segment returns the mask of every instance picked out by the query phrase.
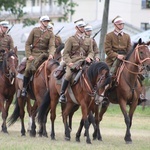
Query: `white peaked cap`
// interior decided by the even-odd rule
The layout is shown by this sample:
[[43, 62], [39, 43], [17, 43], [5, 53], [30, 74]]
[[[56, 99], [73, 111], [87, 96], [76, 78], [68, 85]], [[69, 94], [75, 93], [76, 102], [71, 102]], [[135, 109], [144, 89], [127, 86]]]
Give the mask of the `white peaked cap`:
[[84, 19], [80, 19], [74, 22], [77, 27], [84, 27], [86, 25], [84, 21], [82, 20]]
[[9, 27], [9, 22], [7, 21], [1, 21], [0, 24], [1, 25], [5, 27]]
[[114, 18], [112, 22], [115, 24], [119, 24], [124, 23], [123, 19], [121, 18], [123, 17], [117, 16], [118, 17]]
[[50, 20], [49, 16], [45, 15], [46, 16], [41, 16], [40, 21], [50, 21]]
[[84, 27], [85, 31], [92, 31], [93, 29], [91, 25], [88, 25]]

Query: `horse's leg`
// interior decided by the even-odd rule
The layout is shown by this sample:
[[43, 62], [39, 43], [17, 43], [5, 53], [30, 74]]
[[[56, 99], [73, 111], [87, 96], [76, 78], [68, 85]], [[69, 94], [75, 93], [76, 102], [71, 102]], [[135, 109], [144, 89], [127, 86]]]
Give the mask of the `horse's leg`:
[[129, 115], [127, 114], [126, 105], [126, 101], [121, 99], [120, 100], [120, 106], [122, 113], [123, 113], [126, 126], [126, 133], [124, 139], [128, 145], [128, 143], [132, 143], [131, 135], [130, 131], [131, 121]]
[[[99, 123], [102, 121], [104, 113], [106, 112], [109, 105], [109, 101], [105, 101], [104, 104], [102, 101], [102, 104], [99, 115]], [[102, 135], [101, 137], [100, 127], [99, 130], [98, 140], [102, 141]], [[100, 125], [99, 124], [99, 126], [100, 126]]]
[[[92, 123], [94, 130], [95, 133], [96, 131], [95, 118], [94, 119], [93, 112], [91, 110], [88, 116], [89, 123], [89, 127]], [[86, 136], [86, 132], [84, 132], [84, 136]]]
[[50, 104], [51, 110], [50, 118], [51, 122], [51, 135], [50, 135], [52, 140], [55, 140], [55, 135], [54, 122], [56, 118], [56, 108], [58, 101], [59, 95], [57, 94], [53, 94], [51, 90], [50, 94], [51, 102]]
[[2, 132], [7, 133], [8, 133], [6, 124], [6, 120], [8, 116], [8, 112], [11, 102], [12, 104], [13, 96], [12, 96], [7, 100], [6, 101], [6, 105], [2, 105], [4, 106], [4, 109], [2, 113], [3, 122], [2, 127]]
[[72, 110], [69, 114], [69, 126], [72, 131], [72, 119], [74, 112], [78, 110], [79, 109], [79, 105], [74, 105]]
[[[67, 120], [68, 116], [72, 109], [74, 104], [69, 102], [67, 102], [66, 107], [63, 113], [63, 121], [65, 129], [65, 139], [69, 141], [71, 138], [70, 134], [71, 130], [70, 128]], [[68, 98], [68, 97], [67, 96], [67, 98]]]
[[[102, 141], [101, 134], [100, 134], [99, 121], [100, 123], [99, 118], [99, 106], [95, 105], [95, 119], [92, 119], [96, 122], [93, 123], [94, 128], [93, 139], [94, 140], [96, 140], [96, 138], [100, 141]], [[92, 114], [92, 116], [93, 116], [93, 115]]]
[[[84, 120], [82, 119], [81, 118], [80, 125], [76, 134], [76, 141], [79, 142], [80, 142], [80, 138], [82, 129], [84, 125]], [[86, 135], [86, 132], [85, 133]]]
[[2, 132], [7, 133], [8, 133], [7, 130], [7, 129], [4, 122], [5, 122], [6, 116], [5, 108], [4, 107], [4, 97], [0, 95], [0, 110], [2, 113], [2, 118], [3, 122], [1, 128], [2, 126]]
[[88, 112], [86, 104], [84, 103], [85, 101], [85, 99], [82, 100], [83, 103], [81, 103], [82, 117], [82, 118], [84, 121], [84, 126], [86, 134], [86, 142], [89, 144], [91, 144], [91, 142], [89, 134], [89, 125], [88, 116]]
[[31, 118], [32, 116], [32, 122], [30, 134], [31, 137], [35, 137], [36, 135], [36, 127], [35, 120], [36, 112], [38, 105], [37, 107], [37, 102], [35, 101], [33, 106], [32, 109], [31, 114], [32, 114]]
[[24, 108], [26, 103], [26, 98], [24, 98], [18, 97], [17, 100], [18, 100], [18, 104], [20, 109], [19, 108], [20, 112], [19, 113], [21, 121], [21, 135], [24, 136], [26, 131], [25, 130], [24, 120], [25, 112]]
[[29, 116], [28, 129], [29, 133], [31, 130], [32, 119], [31, 116], [32, 107], [31, 103], [30, 98], [27, 98], [26, 103], [27, 101], [27, 111]]
[[44, 117], [44, 121], [42, 125], [43, 127], [43, 129], [42, 136], [47, 137], [48, 137], [46, 129], [47, 117], [47, 116], [49, 112], [49, 109]]

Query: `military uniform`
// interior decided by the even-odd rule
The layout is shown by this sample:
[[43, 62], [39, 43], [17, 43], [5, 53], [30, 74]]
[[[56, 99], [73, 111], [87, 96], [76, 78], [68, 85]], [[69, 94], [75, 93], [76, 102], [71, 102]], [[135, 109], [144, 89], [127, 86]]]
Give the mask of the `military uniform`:
[[[31, 70], [31, 69], [33, 62], [34, 61], [38, 62], [40, 58], [41, 55], [46, 55], [44, 56], [48, 58], [49, 54], [50, 55], [54, 56], [55, 48], [55, 37], [52, 31], [45, 29], [47, 30], [43, 31], [39, 28], [41, 27], [35, 27], [31, 32], [26, 42], [25, 49], [25, 51], [27, 59], [27, 64], [25, 72], [25, 76], [27, 77], [30, 76]], [[32, 55], [34, 58], [34, 60], [32, 61], [28, 60], [28, 57]], [[39, 42], [38, 40], [39, 38]]]
[[2, 51], [4, 50], [8, 49], [6, 50], [14, 49], [14, 44], [13, 40], [11, 36], [7, 34], [0, 33], [0, 61], [3, 61], [3, 57], [2, 59], [3, 55], [4, 52]]
[[76, 64], [81, 61], [85, 60], [86, 57], [88, 57], [92, 59], [93, 59], [94, 54], [93, 50], [93, 46], [92, 41], [90, 38], [84, 37], [84, 39], [78, 39], [80, 38], [76, 35], [71, 37], [66, 41], [65, 46], [63, 53], [63, 59], [66, 63], [67, 66], [66, 69], [65, 79], [69, 81], [72, 75], [72, 73], [71, 68], [67, 65], [70, 63], [76, 63]]
[[126, 55], [127, 53], [131, 48], [131, 43], [130, 36], [127, 34], [123, 32], [122, 34], [118, 34], [117, 32], [113, 31], [109, 33], [108, 33], [105, 38], [104, 46], [105, 52], [107, 56], [106, 59], [106, 63], [107, 63], [109, 67], [111, 67], [116, 59], [117, 59], [117, 55], [119, 54]]

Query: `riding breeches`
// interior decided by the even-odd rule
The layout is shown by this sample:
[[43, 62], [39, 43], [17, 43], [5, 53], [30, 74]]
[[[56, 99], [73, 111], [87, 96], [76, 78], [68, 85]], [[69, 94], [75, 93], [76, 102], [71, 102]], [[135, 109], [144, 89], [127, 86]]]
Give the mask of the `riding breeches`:
[[66, 69], [65, 79], [68, 81], [70, 81], [71, 78], [73, 73], [70, 68], [70, 67], [67, 66]]

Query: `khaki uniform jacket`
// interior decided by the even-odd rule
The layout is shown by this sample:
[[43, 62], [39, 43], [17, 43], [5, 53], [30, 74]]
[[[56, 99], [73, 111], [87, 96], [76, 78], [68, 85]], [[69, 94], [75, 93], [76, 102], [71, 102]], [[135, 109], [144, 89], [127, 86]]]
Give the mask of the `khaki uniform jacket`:
[[0, 33], [0, 50], [5, 49], [9, 49], [7, 50], [14, 49], [14, 44], [13, 40], [11, 36], [7, 34], [4, 34]]
[[[13, 50], [14, 48], [14, 44], [13, 40], [11, 36], [7, 34], [4, 34], [0, 33], [0, 50], [7, 50], [5, 49], [9, 50]], [[0, 62], [4, 61], [3, 60], [3, 53], [0, 52]]]
[[91, 39], [86, 37], [82, 40], [80, 38], [80, 41], [76, 35], [75, 35], [73, 36], [72, 36], [66, 41], [63, 53], [63, 59], [66, 63], [68, 65], [69, 63], [73, 63], [78, 62], [84, 60], [85, 60], [86, 57], [88, 57], [92, 59], [93, 59], [94, 55], [93, 48], [92, 40]]
[[124, 51], [126, 54], [130, 49], [131, 51], [131, 43], [130, 36], [128, 34], [124, 33], [122, 34], [124, 35], [117, 35], [113, 32], [115, 31], [108, 33], [105, 38], [104, 47], [105, 52], [107, 56], [106, 59], [106, 63], [109, 64], [107, 65], [111, 67], [112, 66], [114, 61], [116, 60], [117, 56], [119, 53], [119, 51]]
[[96, 42], [95, 39], [91, 39], [93, 40], [93, 48], [94, 54], [94, 58], [99, 58], [100, 60], [100, 53]]
[[[28, 58], [29, 56], [34, 54], [35, 53], [39, 53], [39, 54], [43, 52], [44, 53], [49, 53], [50, 56], [50, 53], [53, 57], [54, 56], [55, 48], [55, 37], [52, 31], [48, 30], [44, 31], [46, 32], [40, 31], [42, 30], [38, 27], [35, 27], [31, 32], [26, 42], [25, 47], [26, 57]], [[33, 47], [32, 51], [30, 47], [32, 45]], [[40, 39], [38, 42], [39, 37]]]

